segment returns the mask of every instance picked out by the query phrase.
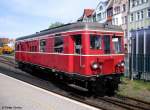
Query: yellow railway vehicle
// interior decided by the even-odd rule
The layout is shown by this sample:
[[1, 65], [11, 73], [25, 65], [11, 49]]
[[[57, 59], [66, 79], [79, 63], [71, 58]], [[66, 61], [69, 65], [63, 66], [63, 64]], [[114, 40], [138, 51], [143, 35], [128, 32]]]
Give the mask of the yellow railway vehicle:
[[3, 48], [1, 46], [0, 48], [0, 56], [2, 53]]
[[10, 54], [15, 50], [13, 48], [7, 45], [4, 45], [2, 48], [2, 53], [5, 54]]

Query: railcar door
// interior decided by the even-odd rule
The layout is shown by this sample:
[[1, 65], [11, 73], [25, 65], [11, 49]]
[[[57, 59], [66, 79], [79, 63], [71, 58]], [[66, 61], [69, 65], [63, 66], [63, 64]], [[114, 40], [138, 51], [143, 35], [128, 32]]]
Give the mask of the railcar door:
[[73, 35], [74, 45], [74, 56], [73, 61], [74, 59], [73, 63], [74, 67], [73, 65], [74, 71], [74, 72], [79, 73], [80, 70], [80, 66], [82, 65], [82, 44], [81, 35], [75, 35], [74, 37]]

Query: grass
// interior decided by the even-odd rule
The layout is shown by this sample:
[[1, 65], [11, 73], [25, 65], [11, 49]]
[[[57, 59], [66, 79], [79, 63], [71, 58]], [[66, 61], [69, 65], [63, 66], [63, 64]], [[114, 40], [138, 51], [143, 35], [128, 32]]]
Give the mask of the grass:
[[118, 90], [117, 94], [122, 95], [123, 95], [136, 98], [143, 100], [148, 101], [150, 102], [150, 82], [145, 82], [142, 80], [130, 80], [126, 78], [123, 77], [121, 78], [122, 82], [119, 86], [119, 92]]

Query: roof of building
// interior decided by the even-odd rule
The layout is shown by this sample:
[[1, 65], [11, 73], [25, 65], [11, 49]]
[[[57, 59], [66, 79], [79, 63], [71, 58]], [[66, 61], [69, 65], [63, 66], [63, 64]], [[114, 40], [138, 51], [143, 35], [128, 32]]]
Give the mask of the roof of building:
[[84, 17], [88, 17], [92, 16], [92, 15], [94, 11], [94, 9], [84, 9], [83, 15], [77, 20], [79, 21], [83, 20]]
[[16, 41], [21, 40], [32, 38], [44, 35], [51, 34], [56, 34], [56, 35], [62, 32], [70, 31], [85, 30], [94, 30], [101, 31], [99, 30], [108, 31], [116, 31], [123, 32], [121, 28], [122, 27], [110, 25], [97, 23], [87, 22], [88, 23], [82, 22], [78, 22], [76, 23], [71, 23], [60, 26], [53, 28], [48, 29], [40, 31], [41, 32], [37, 32], [34, 34], [22, 37], [16, 39]]
[[84, 14], [83, 15], [88, 17], [91, 16], [94, 11], [94, 9], [84, 9]]

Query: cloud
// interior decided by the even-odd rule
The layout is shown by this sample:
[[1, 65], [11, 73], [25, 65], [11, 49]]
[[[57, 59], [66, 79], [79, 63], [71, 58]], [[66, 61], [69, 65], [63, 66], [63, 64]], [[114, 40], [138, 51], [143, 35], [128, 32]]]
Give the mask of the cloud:
[[61, 0], [57, 1], [51, 0], [18, 0], [9, 0], [9, 5], [8, 2], [4, 2], [5, 5], [8, 5], [11, 10], [17, 13], [21, 13], [22, 14], [36, 16], [45, 17], [54, 18], [58, 19], [59, 18], [65, 21], [66, 20], [73, 20], [77, 19], [76, 17], [81, 15], [83, 11], [81, 11], [85, 8], [95, 8], [99, 0], [66, 0]]
[[26, 35], [42, 30], [46, 28], [52, 23], [53, 23], [57, 21], [65, 23], [76, 21], [82, 14], [84, 8], [96, 8], [97, 4], [98, 4], [99, 0], [55, 0], [57, 1], [51, 0], [8, 0], [0, 0], [0, 8], [1, 6], [0, 15], [0, 35], [13, 36], [19, 36]]

